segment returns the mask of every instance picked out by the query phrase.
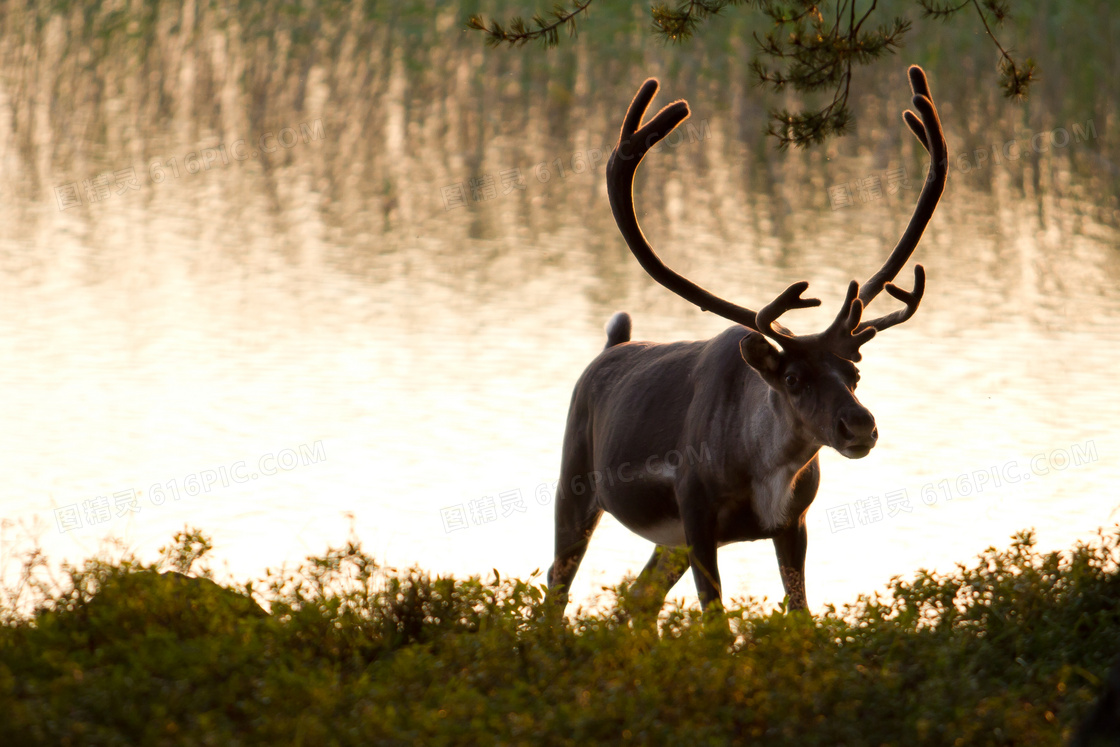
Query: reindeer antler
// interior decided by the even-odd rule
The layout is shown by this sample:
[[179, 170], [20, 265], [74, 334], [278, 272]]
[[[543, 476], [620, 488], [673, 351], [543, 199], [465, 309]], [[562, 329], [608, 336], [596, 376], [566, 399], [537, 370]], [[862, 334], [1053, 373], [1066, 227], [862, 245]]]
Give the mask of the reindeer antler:
[[608, 161], [606, 172], [609, 201], [618, 226], [632, 252], [645, 271], [655, 280], [676, 294], [705, 310], [757, 330], [755, 312], [718, 297], [667, 267], [658, 256], [646, 239], [637, 221], [633, 197], [633, 184], [637, 167], [648, 151], [690, 116], [688, 103], [680, 99], [664, 107], [645, 126], [640, 126], [641, 120], [659, 87], [658, 80], [650, 78], [642, 84], [629, 107], [623, 122], [619, 140]]
[[944, 191], [947, 179], [947, 147], [943, 131], [925, 73], [919, 66], [913, 65], [907, 71], [913, 95], [912, 103], [918, 113], [908, 110], [903, 111], [903, 120], [931, 157], [930, 166], [913, 214], [904, 233], [880, 270], [860, 287], [859, 297], [865, 308], [885, 288], [888, 293], [905, 304], [906, 308], [863, 323], [860, 327], [882, 330], [908, 320], [914, 313], [924, 293], [925, 283], [924, 269], [920, 264], [915, 266], [915, 282], [913, 291], [903, 291], [891, 282], [912, 255], [926, 228]]
[[777, 318], [789, 310], [804, 308], [816, 307], [821, 305], [821, 300], [814, 298], [802, 298], [801, 294], [808, 288], [809, 283], [805, 281], [800, 281], [788, 287], [785, 291], [759, 311], [756, 316], [757, 330], [768, 337], [785, 346], [790, 344], [796, 338], [783, 328], [775, 329], [773, 325]]
[[[820, 300], [803, 298], [808, 282], [795, 283], [757, 313], [715, 295], [666, 266], [647, 241], [637, 221], [632, 189], [637, 167], [648, 151], [691, 115], [686, 101], [679, 100], [665, 106], [644, 126], [640, 122], [660, 86], [654, 78], [644, 81], [626, 112], [618, 142], [609, 159], [606, 170], [609, 201], [618, 226], [634, 256], [652, 278], [676, 294], [705, 310], [760, 332], [786, 348], [804, 345], [825, 345], [837, 355], [852, 361], [860, 360], [859, 348], [879, 331], [908, 320], [915, 312], [926, 289], [923, 266], [916, 265], [914, 290], [902, 290], [892, 282], [913, 253], [943, 193], [947, 176], [947, 150], [944, 135], [924, 72], [917, 66], [910, 66], [908, 73], [916, 113], [907, 109], [902, 118], [931, 156], [930, 170], [906, 230], [880, 270], [861, 286], [853, 280], [838, 316], [824, 333], [795, 337], [775, 322], [786, 311], [820, 305]], [[863, 310], [883, 289], [906, 305], [902, 309], [864, 323], [860, 321]]]

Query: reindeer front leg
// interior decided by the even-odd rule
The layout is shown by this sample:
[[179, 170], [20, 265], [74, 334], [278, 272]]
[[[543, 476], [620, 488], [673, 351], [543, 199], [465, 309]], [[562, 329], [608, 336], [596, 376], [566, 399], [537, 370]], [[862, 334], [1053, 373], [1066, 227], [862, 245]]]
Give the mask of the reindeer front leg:
[[804, 568], [807, 546], [807, 532], [804, 512], [794, 525], [775, 536], [773, 540], [778, 560], [780, 573], [785, 591], [788, 598], [790, 610], [808, 610], [805, 586]]
[[793, 524], [773, 539], [779, 565], [779, 569], [785, 591], [789, 601], [789, 610], [808, 610], [805, 582], [805, 564], [807, 545], [806, 513], [816, 496], [820, 481], [820, 468], [816, 456], [799, 473], [792, 486], [794, 511], [801, 511]]
[[689, 559], [702, 608], [707, 609], [711, 604], [721, 605], [721, 585], [717, 562], [717, 520], [703, 485], [694, 477], [685, 481], [683, 488], [678, 488], [681, 513]]

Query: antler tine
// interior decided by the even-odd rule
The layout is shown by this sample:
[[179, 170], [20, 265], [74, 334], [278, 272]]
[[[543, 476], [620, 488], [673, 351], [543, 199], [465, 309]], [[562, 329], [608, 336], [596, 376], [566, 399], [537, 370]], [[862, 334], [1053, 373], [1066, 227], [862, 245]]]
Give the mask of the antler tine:
[[893, 297], [903, 302], [905, 307], [875, 319], [864, 322], [858, 327], [860, 331], [869, 328], [880, 331], [904, 322], [910, 319], [916, 311], [923, 297], [925, 288], [925, 276], [924, 267], [918, 263], [915, 267], [915, 282], [913, 291], [905, 291], [893, 283], [888, 283], [884, 289]]
[[814, 298], [802, 298], [801, 294], [808, 288], [809, 283], [805, 281], [800, 281], [791, 285], [772, 301], [757, 312], [757, 331], [788, 348], [796, 339], [783, 329], [775, 329], [773, 325], [777, 318], [786, 312], [795, 309], [815, 307], [821, 305], [821, 300]]
[[[927, 79], [922, 69], [918, 65], [913, 65], [908, 70], [908, 77], [911, 87], [914, 96], [923, 96], [932, 102], [932, 97]], [[912, 111], [906, 110], [902, 115], [905, 122], [928, 153], [930, 148], [924, 124]]]
[[[643, 83], [629, 106], [621, 128], [619, 143], [615, 150], [623, 162], [636, 158], [639, 163], [650, 148], [666, 136], [691, 114], [685, 100], [674, 101], [664, 107], [642, 128], [641, 120], [659, 88], [659, 82], [651, 77]], [[636, 170], [637, 162], [632, 166]]]
[[930, 149], [924, 126], [918, 116], [909, 110], [905, 110], [902, 115], [904, 121], [928, 153]]
[[858, 349], [876, 334], [876, 329], [859, 324], [864, 306], [858, 297], [859, 283], [854, 280], [849, 284], [845, 299], [838, 314], [832, 323], [826, 330], [815, 337], [825, 341], [834, 354], [854, 362], [859, 362], [862, 356]]
[[907, 71], [908, 78], [914, 95], [921, 95], [931, 100], [932, 97], [927, 77], [921, 67], [917, 65], [911, 65]]
[[913, 214], [903, 235], [880, 270], [860, 287], [859, 297], [865, 307], [894, 279], [913, 253], [944, 191], [947, 177], [947, 147], [939, 118], [924, 71], [915, 65], [909, 68], [908, 75], [913, 94], [912, 103], [918, 114], [908, 110], [903, 113], [903, 119], [919, 141], [930, 154], [930, 166]]
[[666, 266], [646, 239], [638, 223], [634, 206], [633, 185], [637, 167], [647, 152], [691, 115], [687, 102], [681, 99], [663, 107], [645, 126], [640, 126], [641, 120], [659, 87], [658, 80], [651, 78], [644, 82], [635, 96], [624, 119], [619, 140], [608, 161], [606, 172], [609, 202], [617, 224], [629, 247], [644, 270], [655, 280], [673, 292], [704, 310], [757, 330], [756, 313], [714, 295]]

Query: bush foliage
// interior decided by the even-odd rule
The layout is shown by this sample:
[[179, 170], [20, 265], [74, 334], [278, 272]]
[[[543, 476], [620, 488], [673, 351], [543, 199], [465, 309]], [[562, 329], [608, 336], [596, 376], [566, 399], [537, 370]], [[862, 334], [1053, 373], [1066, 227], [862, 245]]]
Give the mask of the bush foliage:
[[159, 563], [96, 558], [50, 582], [40, 555], [28, 556], [21, 583], [0, 599], [0, 718], [8, 744], [570, 744], [609, 743], [831, 745], [1058, 745], [1068, 739], [1103, 686], [1110, 663], [1120, 649], [1120, 530], [1064, 553], [1039, 553], [1030, 532], [1019, 533], [1007, 550], [988, 549], [973, 565], [945, 574], [921, 572], [912, 580], [893, 579], [887, 592], [820, 615], [768, 611], [750, 599], [718, 616], [669, 605], [656, 628], [630, 619], [626, 587], [616, 589], [603, 609], [556, 616], [539, 583], [513, 579], [463, 580], [382, 568], [354, 542], [243, 588], [222, 587], [206, 577], [185, 575], [211, 547], [200, 531], [181, 532]]

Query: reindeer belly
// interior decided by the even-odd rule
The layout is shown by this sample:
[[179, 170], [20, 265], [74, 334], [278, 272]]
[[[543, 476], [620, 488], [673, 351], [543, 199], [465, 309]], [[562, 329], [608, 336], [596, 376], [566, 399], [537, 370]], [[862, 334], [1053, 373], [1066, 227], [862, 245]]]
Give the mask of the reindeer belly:
[[[596, 488], [596, 497], [598, 504], [632, 532], [654, 543], [670, 546], [683, 546], [687, 544], [676, 493], [675, 475], [671, 474], [646, 475], [628, 482], [616, 481], [612, 484], [604, 479]], [[751, 482], [750, 489], [726, 493], [716, 498], [716, 538], [719, 545], [774, 537], [789, 525], [793, 500], [792, 483], [793, 471], [780, 470]]]
[[666, 519], [657, 523], [639, 527], [628, 527], [640, 536], [659, 545], [681, 547], [686, 545], [683, 522], [678, 519]]
[[600, 506], [631, 531], [655, 543], [672, 546], [683, 546], [685, 542], [684, 531], [675, 496], [674, 486], [670, 480], [647, 479], [627, 485], [603, 486], [596, 493]]

